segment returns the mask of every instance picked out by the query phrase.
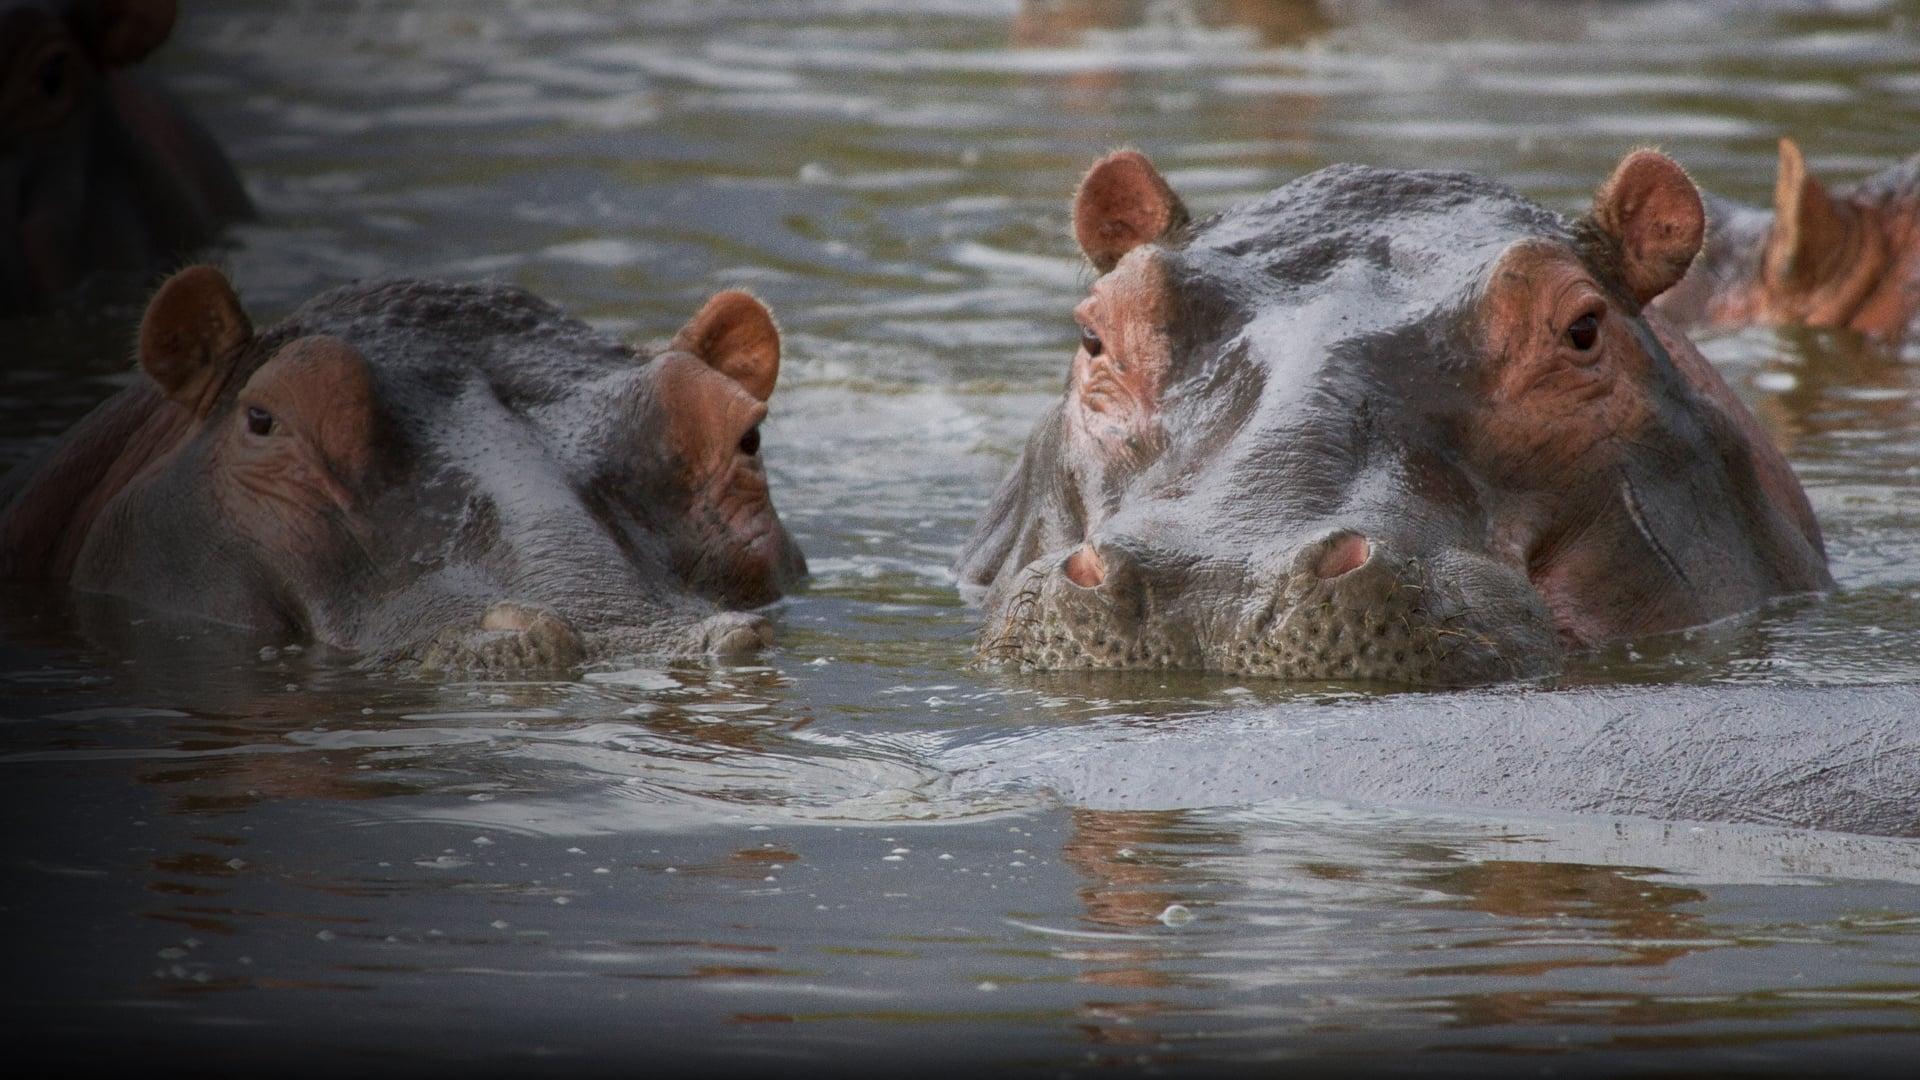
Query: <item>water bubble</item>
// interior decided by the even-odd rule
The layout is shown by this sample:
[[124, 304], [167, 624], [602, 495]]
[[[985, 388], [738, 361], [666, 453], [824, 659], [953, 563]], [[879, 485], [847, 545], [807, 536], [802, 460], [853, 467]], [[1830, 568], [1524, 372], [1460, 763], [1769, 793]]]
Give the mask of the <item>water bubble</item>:
[[1178, 927], [1187, 925], [1193, 921], [1194, 915], [1191, 910], [1182, 904], [1171, 904], [1158, 916], [1158, 920], [1168, 927]]

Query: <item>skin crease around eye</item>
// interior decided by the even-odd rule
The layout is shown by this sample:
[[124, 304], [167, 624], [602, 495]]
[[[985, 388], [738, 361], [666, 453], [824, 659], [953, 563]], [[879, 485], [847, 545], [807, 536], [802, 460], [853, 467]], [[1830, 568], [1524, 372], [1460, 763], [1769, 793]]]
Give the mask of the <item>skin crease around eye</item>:
[[1104, 344], [1098, 335], [1090, 328], [1083, 326], [1080, 329], [1082, 347], [1086, 350], [1089, 356], [1097, 357], [1101, 355], [1104, 350]]

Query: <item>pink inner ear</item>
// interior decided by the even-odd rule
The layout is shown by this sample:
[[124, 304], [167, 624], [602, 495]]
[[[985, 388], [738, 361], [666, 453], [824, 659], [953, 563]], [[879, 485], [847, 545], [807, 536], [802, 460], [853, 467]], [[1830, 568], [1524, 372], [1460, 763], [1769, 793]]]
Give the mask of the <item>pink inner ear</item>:
[[1592, 220], [1620, 243], [1624, 282], [1640, 303], [1646, 303], [1678, 282], [1697, 253], [1704, 237], [1705, 213], [1697, 188], [1678, 164], [1656, 150], [1638, 150], [1627, 156], [1596, 194]]
[[170, 398], [202, 415], [212, 402], [211, 395], [223, 383], [240, 352], [252, 339], [252, 326], [226, 278], [212, 266], [191, 266], [173, 275], [158, 290], [143, 315], [138, 337], [138, 355], [143, 370]]
[[1110, 155], [1095, 164], [1081, 184], [1075, 200], [1073, 218], [1076, 237], [1084, 253], [1098, 270], [1105, 274], [1131, 249], [1155, 240], [1187, 220], [1187, 212], [1175, 193], [1145, 156], [1136, 151], [1124, 150]]
[[780, 358], [779, 330], [770, 312], [761, 302], [742, 290], [727, 290], [713, 296], [675, 337], [671, 347], [690, 354], [732, 379], [761, 401], [769, 400], [777, 380]]

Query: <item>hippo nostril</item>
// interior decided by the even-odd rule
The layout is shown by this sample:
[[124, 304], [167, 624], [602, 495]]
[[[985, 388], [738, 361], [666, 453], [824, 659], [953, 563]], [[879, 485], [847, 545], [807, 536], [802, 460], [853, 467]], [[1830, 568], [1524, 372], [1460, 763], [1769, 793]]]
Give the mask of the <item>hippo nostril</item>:
[[480, 621], [481, 630], [488, 631], [528, 632], [538, 623], [547, 620], [559, 621], [556, 614], [543, 606], [508, 600], [494, 603], [483, 614]]
[[772, 625], [764, 616], [738, 612], [730, 612], [712, 617], [700, 625], [701, 644], [705, 653], [724, 656], [734, 656], [754, 652], [772, 645], [774, 637]]
[[1371, 557], [1372, 549], [1366, 537], [1358, 533], [1346, 532], [1329, 539], [1314, 568], [1315, 575], [1323, 579], [1333, 579], [1341, 577], [1365, 565]]
[[1068, 557], [1064, 565], [1064, 573], [1071, 582], [1083, 588], [1094, 588], [1102, 583], [1106, 576], [1106, 569], [1103, 561], [1089, 542], [1083, 545]]

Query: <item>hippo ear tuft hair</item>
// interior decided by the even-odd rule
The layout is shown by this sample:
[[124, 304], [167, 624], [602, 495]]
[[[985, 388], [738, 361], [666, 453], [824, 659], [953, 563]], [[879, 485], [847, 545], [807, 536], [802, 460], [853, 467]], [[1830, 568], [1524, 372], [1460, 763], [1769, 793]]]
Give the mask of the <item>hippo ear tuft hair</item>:
[[743, 290], [727, 290], [714, 295], [674, 338], [671, 348], [692, 354], [716, 370], [732, 378], [757, 399], [769, 400], [777, 380], [780, 360], [780, 334], [772, 314], [759, 300]]
[[80, 0], [72, 5], [70, 17], [80, 39], [103, 67], [127, 66], [139, 62], [156, 49], [170, 36], [177, 17], [177, 0]]
[[138, 350], [140, 366], [169, 398], [204, 416], [211, 408], [216, 390], [223, 384], [242, 350], [253, 338], [253, 328], [230, 284], [220, 271], [210, 266], [192, 266], [173, 275], [161, 287], [147, 307], [140, 326]]
[[1646, 303], [1679, 282], [1698, 252], [1705, 234], [1705, 212], [1699, 192], [1684, 170], [1668, 156], [1649, 148], [1630, 152], [1595, 194], [1591, 222], [1618, 243], [1623, 281], [1639, 303]]
[[1779, 144], [1779, 161], [1774, 195], [1775, 217], [1766, 248], [1765, 273], [1773, 281], [1805, 288], [1816, 283], [1823, 255], [1845, 249], [1849, 222], [1843, 207], [1829, 195], [1821, 183], [1807, 171], [1803, 156], [1794, 140], [1782, 138]]
[[1091, 263], [1102, 275], [1112, 269], [1131, 249], [1150, 242], [1187, 223], [1190, 217], [1182, 202], [1144, 154], [1134, 150], [1119, 150], [1101, 159], [1090, 169], [1077, 190], [1072, 213], [1076, 240]]

